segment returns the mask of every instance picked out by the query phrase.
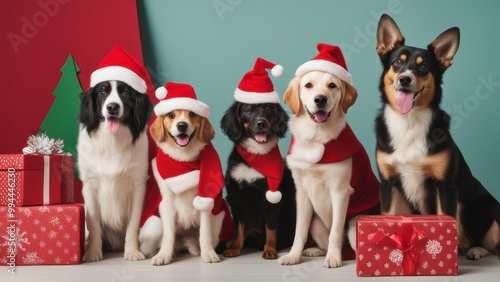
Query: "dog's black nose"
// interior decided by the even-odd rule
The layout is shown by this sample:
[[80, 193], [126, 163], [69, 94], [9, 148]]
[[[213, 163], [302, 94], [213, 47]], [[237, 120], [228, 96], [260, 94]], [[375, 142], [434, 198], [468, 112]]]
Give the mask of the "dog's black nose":
[[327, 96], [323, 95], [319, 95], [314, 98], [314, 103], [315, 101], [316, 106], [320, 107], [324, 107], [326, 105], [327, 101]]
[[266, 121], [262, 120], [260, 120], [256, 122], [257, 127], [261, 128], [265, 128], [266, 126]]
[[187, 130], [188, 126], [189, 125], [185, 122], [179, 122], [177, 125], [177, 129], [181, 132], [185, 132]]
[[116, 103], [109, 103], [106, 107], [107, 110], [109, 114], [113, 115], [118, 113], [119, 109], [120, 109], [120, 105]]
[[406, 87], [410, 85], [412, 83], [412, 79], [411, 76], [405, 75], [400, 75], [398, 80], [401, 85], [402, 86]]

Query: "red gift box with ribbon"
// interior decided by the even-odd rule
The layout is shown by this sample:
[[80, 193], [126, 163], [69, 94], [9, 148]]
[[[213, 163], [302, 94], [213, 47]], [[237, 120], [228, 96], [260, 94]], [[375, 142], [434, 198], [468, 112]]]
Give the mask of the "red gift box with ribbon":
[[8, 206], [9, 204], [17, 206], [51, 205], [65, 203], [73, 203], [74, 199], [74, 164], [72, 156], [54, 155], [34, 155], [12, 154], [4, 154], [0, 156], [0, 206]]
[[407, 216], [363, 216], [358, 220], [357, 227], [356, 271], [358, 276], [384, 276], [437, 275], [458, 275], [458, 259], [457, 222], [453, 217], [437, 215], [409, 215]]
[[84, 208], [82, 204], [70, 204], [66, 205], [36, 206], [10, 208], [6, 206], [0, 206], [0, 264], [7, 267], [7, 271], [15, 272], [16, 266], [23, 265], [56, 265], [77, 264], [81, 263], [82, 253], [83, 253], [85, 228], [84, 219]]

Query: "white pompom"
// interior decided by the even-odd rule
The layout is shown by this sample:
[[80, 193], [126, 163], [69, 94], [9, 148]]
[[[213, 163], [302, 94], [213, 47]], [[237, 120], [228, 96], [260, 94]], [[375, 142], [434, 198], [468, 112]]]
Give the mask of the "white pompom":
[[282, 195], [280, 191], [273, 192], [269, 190], [269, 191], [266, 192], [266, 199], [271, 203], [275, 204], [280, 202], [281, 201]]
[[155, 92], [155, 96], [160, 100], [164, 99], [167, 95], [167, 91], [165, 87], [164, 86], [160, 86], [162, 87], [157, 88]]
[[271, 73], [274, 77], [278, 78], [282, 76], [284, 71], [284, 68], [280, 65], [276, 65], [271, 69]]

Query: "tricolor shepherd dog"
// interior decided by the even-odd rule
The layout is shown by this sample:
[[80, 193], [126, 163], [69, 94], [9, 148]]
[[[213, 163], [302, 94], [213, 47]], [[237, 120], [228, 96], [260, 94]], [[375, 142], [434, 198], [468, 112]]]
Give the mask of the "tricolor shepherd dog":
[[281, 76], [282, 68], [259, 57], [255, 63], [255, 68], [244, 76], [234, 94], [236, 100], [223, 116], [220, 124], [223, 132], [234, 144], [228, 159], [225, 180], [227, 192], [226, 200], [231, 209], [235, 226], [235, 237], [228, 249], [222, 254], [227, 257], [240, 256], [243, 247], [249, 247], [263, 250], [262, 257], [266, 259], [276, 259], [278, 250], [291, 246], [295, 227], [295, 190], [290, 170], [286, 166], [278, 147], [278, 141], [285, 136], [287, 130], [288, 116], [284, 109], [280, 106], [280, 99], [269, 78], [266, 69], [271, 69], [273, 74], [277, 77]]
[[442, 97], [442, 76], [450, 66], [459, 46], [459, 29], [455, 27], [445, 31], [424, 49], [406, 46], [405, 40], [393, 19], [387, 15], [383, 15], [378, 25], [376, 49], [383, 67], [379, 88], [381, 93], [382, 107], [376, 121], [376, 157], [381, 183], [381, 212], [386, 215], [403, 214], [444, 214], [453, 216], [457, 219], [459, 227], [459, 247], [469, 259], [479, 259], [491, 252], [500, 255], [500, 204], [472, 174], [463, 156], [449, 132], [450, 116], [439, 107]]
[[103, 249], [113, 251], [124, 250], [124, 258], [128, 260], [141, 260], [145, 258], [140, 251], [138, 238], [140, 220], [148, 175], [148, 140], [146, 128], [153, 111], [153, 104], [146, 93], [149, 77], [144, 67], [122, 48], [117, 46], [104, 58], [99, 67], [91, 76], [91, 87], [81, 95], [81, 104], [79, 116], [80, 128], [77, 148], [80, 177], [83, 183], [83, 195], [86, 213], [86, 223], [88, 230], [88, 244], [82, 261], [98, 261], [103, 259]]
[[[320, 43], [318, 47], [319, 54], [311, 60], [299, 66], [284, 95], [284, 101], [293, 113], [289, 124], [292, 135], [292, 139], [287, 158], [287, 163], [291, 169], [297, 193], [297, 218], [294, 242], [289, 254], [280, 258], [279, 263], [286, 265], [298, 264], [303, 256], [317, 256], [326, 255], [324, 267], [332, 268], [342, 266], [342, 258], [347, 258], [347, 248], [344, 257], [342, 253], [344, 238], [347, 233], [352, 255], [356, 242], [356, 222], [361, 214], [378, 213], [379, 193], [379, 183], [372, 171], [368, 155], [347, 123], [346, 116], [347, 111], [357, 99], [357, 92], [352, 83], [351, 75], [348, 71], [341, 51], [338, 46]], [[317, 246], [304, 249], [309, 233]]]

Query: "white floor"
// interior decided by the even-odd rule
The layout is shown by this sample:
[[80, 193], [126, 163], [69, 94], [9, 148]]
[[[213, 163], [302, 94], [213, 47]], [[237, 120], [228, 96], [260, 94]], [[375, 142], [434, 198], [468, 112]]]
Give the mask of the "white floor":
[[[239, 282], [250, 281], [259, 281], [263, 282], [274, 281], [290, 282], [309, 281], [336, 281], [340, 282], [357, 281], [402, 281], [409, 282], [416, 281], [420, 282], [435, 281], [449, 282], [454, 281], [476, 281], [480, 282], [495, 281], [500, 281], [500, 261], [497, 257], [492, 255], [477, 261], [466, 260], [463, 256], [459, 257], [459, 276], [409, 277], [357, 277], [355, 273], [355, 260], [345, 261], [342, 267], [335, 269], [329, 269], [323, 268], [323, 258], [305, 258], [302, 264], [294, 266], [280, 266], [276, 260], [272, 261], [263, 260], [260, 256], [260, 252], [246, 250], [240, 257], [232, 258], [222, 258], [222, 262], [215, 264], [208, 264], [202, 263], [199, 257], [193, 257], [187, 254], [179, 255], [170, 265], [162, 266], [150, 266], [150, 260], [135, 262], [125, 261], [120, 253], [107, 253], [104, 260], [100, 262], [69, 266], [19, 266], [16, 270], [16, 275], [8, 274], [6, 265], [0, 268], [0, 282], [23, 281], [62, 281], [66, 282], [87, 281], [97, 282], [102, 281], [116, 282], [137, 281], [201, 281], [205, 282], [214, 281], [235, 281]], [[280, 252], [280, 256], [287, 252]]]

